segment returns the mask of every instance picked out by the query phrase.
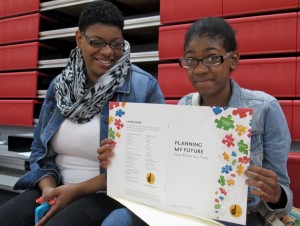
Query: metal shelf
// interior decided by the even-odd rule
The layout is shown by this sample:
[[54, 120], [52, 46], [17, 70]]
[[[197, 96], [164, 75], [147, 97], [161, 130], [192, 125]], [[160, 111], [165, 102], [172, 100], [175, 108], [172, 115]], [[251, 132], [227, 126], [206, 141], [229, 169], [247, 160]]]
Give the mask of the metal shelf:
[[131, 62], [135, 63], [138, 62], [146, 62], [155, 61], [159, 61], [158, 51], [151, 51], [147, 52], [133, 53], [131, 53], [130, 57], [131, 55]]
[[71, 27], [73, 28], [58, 29], [56, 30], [44, 31], [39, 33], [39, 40], [53, 39], [58, 38], [72, 37], [75, 36], [75, 31], [79, 28], [75, 27]]
[[43, 3], [40, 4], [40, 11], [45, 11], [55, 9], [59, 9], [71, 6], [83, 4], [90, 2], [96, 1], [94, 0], [53, 0], [55, 1], [50, 1]]
[[[158, 52], [159, 51], [152, 51], [148, 52], [132, 53], [130, 54], [131, 58], [130, 58], [132, 63], [140, 62], [159, 61]], [[63, 59], [44, 60], [39, 61], [38, 63], [38, 67], [39, 69], [54, 68], [61, 68], [65, 67], [67, 62], [67, 58], [65, 58]]]
[[[1, 148], [0, 151], [0, 168], [6, 168], [12, 170], [19, 170], [23, 171], [23, 173], [28, 170], [29, 170], [29, 156], [18, 152], [8, 151], [8, 148], [5, 149]], [[28, 151], [29, 153], [29, 148]]]
[[[131, 19], [125, 20], [124, 30], [128, 30], [132, 29], [141, 28], [147, 27], [160, 26], [160, 16], [158, 15], [159, 16], [141, 17], [143, 18]], [[39, 33], [39, 39], [42, 40], [58, 38], [73, 37], [78, 27], [74, 27], [70, 28], [60, 29], [55, 30], [45, 31]]]
[[124, 30], [126, 30], [140, 28], [146, 27], [159, 26], [161, 25], [160, 21], [160, 17], [158, 14], [157, 16], [139, 17], [141, 18], [133, 19], [128, 19], [124, 21]]
[[[56, 11], [64, 13], [70, 15], [79, 16], [80, 13], [84, 4], [88, 3], [89, 2], [98, 1], [96, 0], [52, 0], [54, 1], [49, 1], [40, 3], [40, 10], [41, 12], [46, 11]], [[159, 12], [159, 8], [160, 4], [159, 0], [149, 0], [145, 1], [131, 0], [115, 0], [114, 2], [123, 13], [124, 16], [130, 15], [131, 16], [138, 13], [148, 13]]]

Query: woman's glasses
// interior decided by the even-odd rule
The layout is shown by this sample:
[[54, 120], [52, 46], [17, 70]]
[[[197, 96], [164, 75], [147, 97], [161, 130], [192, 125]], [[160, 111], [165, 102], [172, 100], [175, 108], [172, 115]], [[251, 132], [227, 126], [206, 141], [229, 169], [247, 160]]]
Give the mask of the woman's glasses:
[[212, 55], [208, 57], [201, 59], [197, 59], [189, 57], [190, 58], [183, 58], [179, 60], [179, 63], [181, 67], [186, 68], [194, 68], [201, 62], [206, 66], [213, 66], [218, 65], [224, 62], [225, 59], [229, 58], [232, 53], [233, 52], [229, 52], [224, 55]]
[[111, 49], [120, 49], [124, 47], [125, 43], [120, 41], [114, 41], [109, 43], [104, 41], [104, 40], [96, 38], [91, 38], [84, 33], [82, 31], [82, 34], [91, 46], [95, 47], [96, 48], [102, 48], [106, 46], [106, 44], [107, 46], [108, 44]]

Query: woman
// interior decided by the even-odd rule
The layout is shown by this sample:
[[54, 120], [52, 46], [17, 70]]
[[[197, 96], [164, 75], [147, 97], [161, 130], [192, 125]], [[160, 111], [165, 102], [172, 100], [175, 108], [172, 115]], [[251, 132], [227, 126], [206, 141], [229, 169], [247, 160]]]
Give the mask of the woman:
[[122, 207], [119, 203], [111, 199], [102, 191], [106, 191], [106, 181], [105, 174], [99, 172], [99, 164], [96, 151], [102, 139], [106, 138], [108, 133], [108, 101], [164, 103], [164, 99], [156, 79], [130, 62], [130, 45], [123, 37], [124, 20], [122, 14], [115, 5], [107, 1], [96, 1], [88, 4], [81, 13], [78, 26], [79, 30], [75, 33], [77, 46], [72, 50], [66, 67], [61, 74], [56, 77], [50, 85], [41, 110], [38, 123], [34, 132], [34, 140], [31, 147], [30, 165], [31, 171], [22, 177], [16, 184], [14, 189], [28, 189], [15, 198], [4, 204], [0, 208], [0, 222], [6, 225], [34, 225], [34, 211], [38, 205], [35, 200], [40, 203], [55, 198], [55, 203], [37, 225], [70, 225], [74, 226], [79, 225], [100, 225], [103, 220], [113, 209]]
[[[251, 147], [251, 158], [250, 167], [245, 171], [245, 175], [249, 178], [245, 181], [249, 185], [247, 225], [264, 225], [264, 219], [259, 212], [266, 210], [267, 214], [271, 215], [275, 214], [280, 217], [286, 214], [290, 211], [292, 204], [292, 193], [289, 187], [290, 182], [287, 172], [286, 164], [291, 140], [289, 130], [284, 115], [277, 100], [273, 97], [265, 93], [257, 91], [252, 91], [242, 88], [230, 77], [230, 73], [237, 68], [239, 60], [239, 56], [235, 34], [232, 28], [226, 21], [221, 18], [205, 18], [194, 23], [185, 36], [184, 51], [184, 57], [180, 61], [180, 65], [186, 68], [189, 80], [196, 89], [198, 93], [187, 95], [180, 100], [179, 104], [190, 105], [209, 106], [238, 107], [253, 108]], [[193, 98], [197, 100], [193, 105]]]
[[[289, 212], [292, 206], [292, 193], [289, 187], [290, 181], [287, 172], [286, 164], [291, 140], [289, 130], [283, 113], [277, 100], [273, 97], [263, 92], [246, 90], [242, 88], [231, 78], [230, 73], [237, 68], [239, 61], [239, 54], [237, 50], [237, 43], [233, 29], [223, 18], [204, 18], [196, 22], [190, 27], [185, 36], [184, 49], [184, 56], [180, 61], [180, 65], [186, 69], [189, 80], [198, 92], [186, 95], [178, 103], [182, 105], [211, 106], [252, 108], [253, 112], [251, 144], [251, 160], [249, 168], [244, 172], [247, 177], [246, 184], [249, 184], [247, 226], [261, 226], [265, 225], [265, 218], [272, 219], [275, 215], [280, 218]], [[106, 220], [112, 222], [113, 218], [110, 217], [118, 214], [118, 210], [124, 218], [134, 219], [130, 214], [123, 214], [128, 210], [124, 209], [115, 210]], [[105, 157], [107, 147], [103, 146], [98, 152], [100, 161], [105, 165], [107, 164]], [[226, 225], [235, 225], [226, 222], [222, 222]]]

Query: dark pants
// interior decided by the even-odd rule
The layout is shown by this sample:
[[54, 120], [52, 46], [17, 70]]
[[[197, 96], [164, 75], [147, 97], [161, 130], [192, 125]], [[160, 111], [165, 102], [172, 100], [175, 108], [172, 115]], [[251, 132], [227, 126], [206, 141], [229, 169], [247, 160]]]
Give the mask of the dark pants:
[[[95, 193], [80, 198], [76, 200], [63, 209], [56, 213], [45, 225], [46, 226], [100, 226], [102, 222], [109, 214], [109, 213], [115, 209], [124, 207], [122, 205], [113, 199], [102, 193]], [[40, 206], [34, 201], [42, 195], [39, 189], [30, 189], [13, 198], [7, 202], [0, 206], [0, 225], [7, 226], [31, 226], [35, 225], [34, 220], [35, 207]]]

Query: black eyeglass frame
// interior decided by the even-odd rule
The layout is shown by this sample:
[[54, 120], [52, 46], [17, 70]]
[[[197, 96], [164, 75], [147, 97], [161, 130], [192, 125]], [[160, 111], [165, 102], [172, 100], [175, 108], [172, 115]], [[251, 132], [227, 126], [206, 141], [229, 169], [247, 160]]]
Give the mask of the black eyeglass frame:
[[[222, 64], [225, 60], [229, 58], [233, 52], [231, 51], [232, 52], [228, 52], [223, 55], [213, 55], [213, 57], [219, 57], [221, 59], [220, 62], [218, 62], [214, 64], [209, 64], [205, 63], [205, 59], [206, 60], [212, 56], [201, 59], [189, 58], [183, 58], [179, 59], [179, 65], [184, 68], [188, 69], [197, 67], [199, 64], [199, 62], [202, 62], [204, 65], [209, 67], [210, 66], [214, 66]], [[183, 62], [187, 60], [185, 59], [192, 59], [196, 61], [195, 65], [191, 66], [185, 66], [184, 67]]]
[[[121, 49], [125, 46], [125, 42], [123, 40], [122, 43], [118, 42], [118, 43], [111, 42], [107, 42], [103, 40], [99, 39], [94, 39], [86, 35], [85, 33], [81, 32], [81, 33], [85, 38], [89, 44], [93, 47], [98, 48], [103, 48], [107, 45], [112, 49]], [[97, 44], [96, 45], [94, 41], [100, 41], [101, 45]], [[114, 44], [117, 44], [121, 46], [114, 46]]]

